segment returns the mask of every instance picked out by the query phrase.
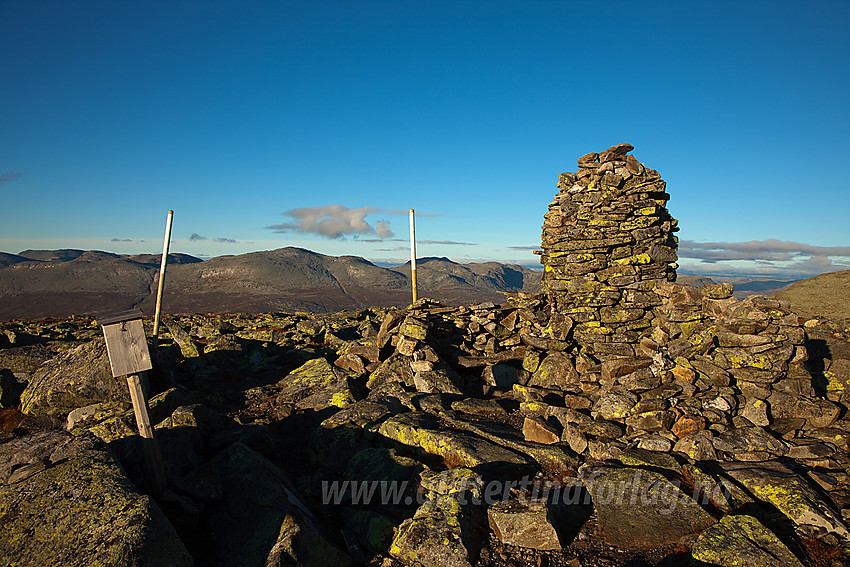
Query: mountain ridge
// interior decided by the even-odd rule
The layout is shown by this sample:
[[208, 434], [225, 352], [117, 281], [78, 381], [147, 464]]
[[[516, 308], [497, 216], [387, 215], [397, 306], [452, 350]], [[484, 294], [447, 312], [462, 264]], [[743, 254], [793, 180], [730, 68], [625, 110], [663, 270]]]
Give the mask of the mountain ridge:
[[[297, 247], [286, 247], [280, 249], [214, 257], [206, 261], [184, 254], [169, 254], [163, 311], [167, 313], [209, 313], [295, 311], [326, 312], [375, 306], [406, 306], [411, 300], [410, 263], [385, 269], [357, 256], [330, 256]], [[17, 254], [1, 253], [0, 258], [0, 319], [22, 319], [79, 315], [93, 315], [139, 307], [143, 312], [153, 313], [160, 256], [151, 254], [122, 255], [108, 252], [64, 249], [60, 250], [27, 250]], [[504, 292], [539, 291], [540, 273], [520, 266], [489, 262], [477, 264], [460, 264], [444, 258], [417, 259], [417, 279], [420, 295], [457, 305], [482, 301], [502, 300]]]

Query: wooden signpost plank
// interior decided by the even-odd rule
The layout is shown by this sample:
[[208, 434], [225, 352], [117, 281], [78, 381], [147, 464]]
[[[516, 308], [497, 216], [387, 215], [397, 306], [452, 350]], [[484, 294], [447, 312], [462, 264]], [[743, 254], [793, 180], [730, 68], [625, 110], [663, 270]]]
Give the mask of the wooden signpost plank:
[[118, 377], [146, 371], [152, 369], [152, 364], [141, 318], [143, 314], [139, 309], [133, 309], [100, 319], [98, 323], [102, 326], [113, 376]]
[[105, 317], [99, 320], [105, 339], [113, 377], [126, 377], [137, 424], [144, 448], [147, 462], [153, 482], [153, 488], [157, 495], [161, 495], [166, 489], [166, 477], [161, 455], [149, 417], [148, 406], [141, 382], [142, 375], [152, 367], [143, 325], [141, 320], [142, 314], [140, 310], [134, 309]]

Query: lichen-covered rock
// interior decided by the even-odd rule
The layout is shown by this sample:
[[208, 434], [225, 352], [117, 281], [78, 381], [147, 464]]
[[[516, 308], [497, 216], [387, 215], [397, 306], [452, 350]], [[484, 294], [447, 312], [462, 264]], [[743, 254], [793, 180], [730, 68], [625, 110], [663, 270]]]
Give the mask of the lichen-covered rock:
[[106, 349], [105, 342], [101, 339], [95, 339], [57, 356], [46, 362], [34, 372], [30, 381], [21, 396], [21, 409], [24, 413], [36, 415], [54, 415], [64, 417], [73, 409], [104, 401], [129, 401], [129, 392], [125, 378], [113, 378]]
[[710, 431], [703, 429], [684, 436], [677, 441], [673, 447], [673, 450], [684, 454], [694, 461], [714, 461], [717, 457], [713, 442], [713, 436]]
[[383, 514], [359, 507], [354, 508], [346, 508], [343, 512], [343, 521], [346, 529], [350, 530], [367, 552], [383, 554], [387, 554], [394, 535], [395, 522]]
[[691, 550], [691, 555], [694, 559], [710, 565], [722, 567], [802, 567], [802, 564], [778, 537], [760, 523], [756, 518], [746, 515], [731, 516], [727, 515], [718, 522], [701, 533]]
[[528, 462], [519, 454], [465, 431], [450, 430], [441, 427], [433, 417], [420, 412], [409, 412], [396, 415], [384, 422], [378, 429], [379, 434], [397, 443], [423, 452], [441, 457], [450, 464], [460, 464], [469, 468], [486, 467], [491, 463], [502, 466], [524, 467]]
[[439, 473], [422, 476], [426, 500], [417, 510], [412, 518], [403, 522], [397, 529], [390, 548], [390, 554], [406, 565], [437, 565], [447, 567], [470, 567], [475, 564], [481, 543], [483, 519], [482, 502], [483, 480], [470, 469], [460, 467]]
[[631, 410], [638, 403], [638, 396], [624, 389], [618, 389], [602, 395], [592, 408], [592, 416], [606, 420], [623, 419], [630, 415]]
[[308, 361], [298, 368], [294, 370], [276, 384], [275, 387], [280, 389], [279, 397], [294, 402], [299, 402], [317, 393], [322, 393], [336, 384], [343, 378], [325, 358], [317, 358]]
[[654, 547], [684, 543], [695, 538], [698, 533], [716, 521], [676, 484], [657, 472], [638, 468], [586, 467], [581, 470], [583, 483], [592, 496], [592, 502], [597, 514], [602, 539], [606, 544], [628, 549], [646, 549]]
[[787, 451], [787, 443], [775, 437], [763, 428], [754, 426], [733, 429], [713, 439], [714, 449], [730, 454], [735, 460], [748, 461], [763, 461], [769, 458], [784, 455]]
[[771, 461], [755, 466], [729, 463], [724, 465], [724, 470], [729, 476], [742, 485], [757, 498], [774, 506], [797, 526], [806, 525], [815, 526], [837, 535], [846, 540], [850, 540], [850, 533], [838, 513], [813, 490], [804, 479], [777, 461]]
[[[426, 466], [414, 459], [401, 455], [393, 449], [369, 447], [354, 454], [349, 461], [342, 478], [350, 482], [352, 494], [352, 504], [368, 504], [371, 498], [368, 491], [362, 491], [356, 494], [358, 486], [362, 487], [365, 483], [370, 488], [378, 483], [383, 483], [382, 487], [389, 487], [390, 483], [396, 483], [400, 490], [396, 494], [397, 502], [380, 502], [384, 504], [409, 504], [415, 501], [415, 491], [419, 475], [427, 470]], [[362, 497], [362, 502], [354, 502], [353, 499]]]
[[343, 470], [351, 457], [360, 450], [369, 448], [370, 445], [366, 438], [366, 430], [380, 423], [392, 414], [387, 405], [367, 400], [362, 400], [347, 406], [324, 421], [314, 430], [309, 441], [310, 454], [311, 460], [315, 463], [333, 470]]
[[155, 502], [137, 491], [100, 441], [88, 434], [73, 436], [61, 431], [52, 430], [17, 438], [0, 445], [0, 523], [0, 563], [21, 566], [61, 565], [76, 566], [191, 566], [193, 562], [182, 542]]
[[560, 443], [548, 445], [526, 440], [521, 432], [507, 425], [490, 421], [470, 421], [463, 419], [454, 418], [449, 421], [455, 427], [469, 431], [493, 443], [527, 456], [538, 464], [543, 469], [554, 472], [563, 472], [575, 468], [578, 463], [575, 453], [568, 447]]

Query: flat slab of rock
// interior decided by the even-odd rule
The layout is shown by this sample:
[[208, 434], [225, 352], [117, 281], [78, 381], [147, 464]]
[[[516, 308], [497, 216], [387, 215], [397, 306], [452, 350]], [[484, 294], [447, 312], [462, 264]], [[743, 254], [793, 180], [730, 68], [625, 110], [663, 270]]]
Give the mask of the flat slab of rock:
[[63, 431], [51, 430], [17, 438], [0, 445], [0, 537], [0, 564], [26, 566], [57, 565], [77, 566], [106, 565], [193, 566], [193, 561], [174, 529], [153, 500], [139, 492], [123, 473], [103, 443], [89, 433], [73, 436]]
[[556, 429], [549, 425], [541, 418], [537, 416], [525, 417], [522, 433], [526, 441], [549, 445], [556, 443], [560, 441], [560, 434]]
[[552, 550], [559, 550], [562, 546], [557, 531], [550, 518], [548, 507], [543, 502], [522, 502], [514, 500], [496, 503], [488, 508], [488, 522], [495, 535], [504, 543], [510, 545], [547, 551]]
[[21, 396], [21, 412], [34, 415], [52, 415], [65, 416], [73, 409], [104, 401], [129, 401], [129, 392], [126, 381], [122, 378], [113, 378], [104, 341], [99, 338], [65, 352], [46, 362], [34, 372], [31, 379]]
[[396, 415], [384, 422], [378, 429], [378, 434], [403, 445], [418, 448], [426, 453], [437, 455], [450, 462], [473, 468], [491, 466], [524, 467], [528, 462], [517, 453], [466, 431], [444, 429], [432, 416], [421, 412], [409, 412]]
[[733, 456], [735, 460], [744, 461], [762, 461], [768, 459], [765, 455], [774, 457], [783, 456], [787, 451], [787, 444], [769, 433], [765, 428], [755, 426], [732, 429], [720, 436], [713, 439], [713, 445], [716, 450], [725, 452]]
[[628, 549], [645, 549], [688, 542], [696, 538], [697, 534], [715, 523], [715, 519], [704, 510], [677, 486], [656, 472], [634, 468], [588, 467], [582, 469], [583, 483], [592, 496], [592, 503], [596, 511], [602, 540], [605, 544]]
[[774, 506], [796, 525], [807, 525], [818, 526], [847, 540], [850, 539], [850, 533], [837, 512], [831, 509], [827, 504], [808, 484], [804, 479], [775, 460], [757, 465], [746, 465], [731, 463], [723, 465], [725, 472], [736, 481], [741, 484], [757, 498]]
[[692, 559], [720, 567], [802, 567], [802, 564], [786, 546], [780, 541], [778, 537], [760, 523], [756, 518], [746, 515], [726, 516], [700, 534], [691, 551]]
[[546, 445], [526, 440], [520, 432], [507, 425], [498, 422], [482, 421], [473, 422], [459, 419], [451, 419], [452, 425], [470, 431], [483, 438], [497, 444], [528, 456], [547, 470], [560, 471], [568, 470], [577, 466], [578, 460], [576, 455], [570, 448], [563, 444]]

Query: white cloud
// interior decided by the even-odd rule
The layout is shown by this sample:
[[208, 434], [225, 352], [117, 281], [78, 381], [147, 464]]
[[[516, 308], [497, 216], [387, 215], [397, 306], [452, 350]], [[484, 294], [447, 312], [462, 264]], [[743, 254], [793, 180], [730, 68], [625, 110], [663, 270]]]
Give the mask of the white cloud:
[[686, 240], [680, 241], [678, 253], [683, 270], [702, 272], [707, 273], [810, 276], [826, 272], [850, 269], [850, 246], [825, 247], [790, 241], [768, 239], [759, 241], [735, 242], [697, 242]]
[[396, 236], [390, 228], [390, 221], [378, 220], [374, 227], [365, 220], [366, 215], [378, 213], [389, 214], [406, 214], [406, 212], [368, 207], [350, 209], [340, 204], [333, 204], [319, 207], [293, 209], [282, 214], [289, 217], [292, 221], [266, 227], [279, 233], [283, 233], [292, 231], [296, 232], [313, 233], [333, 239], [339, 239], [347, 236], [376, 235], [381, 239], [391, 238]]
[[390, 229], [390, 222], [388, 221], [380, 220], [376, 222], [376, 229], [379, 239], [387, 239], [395, 237], [395, 233]]

